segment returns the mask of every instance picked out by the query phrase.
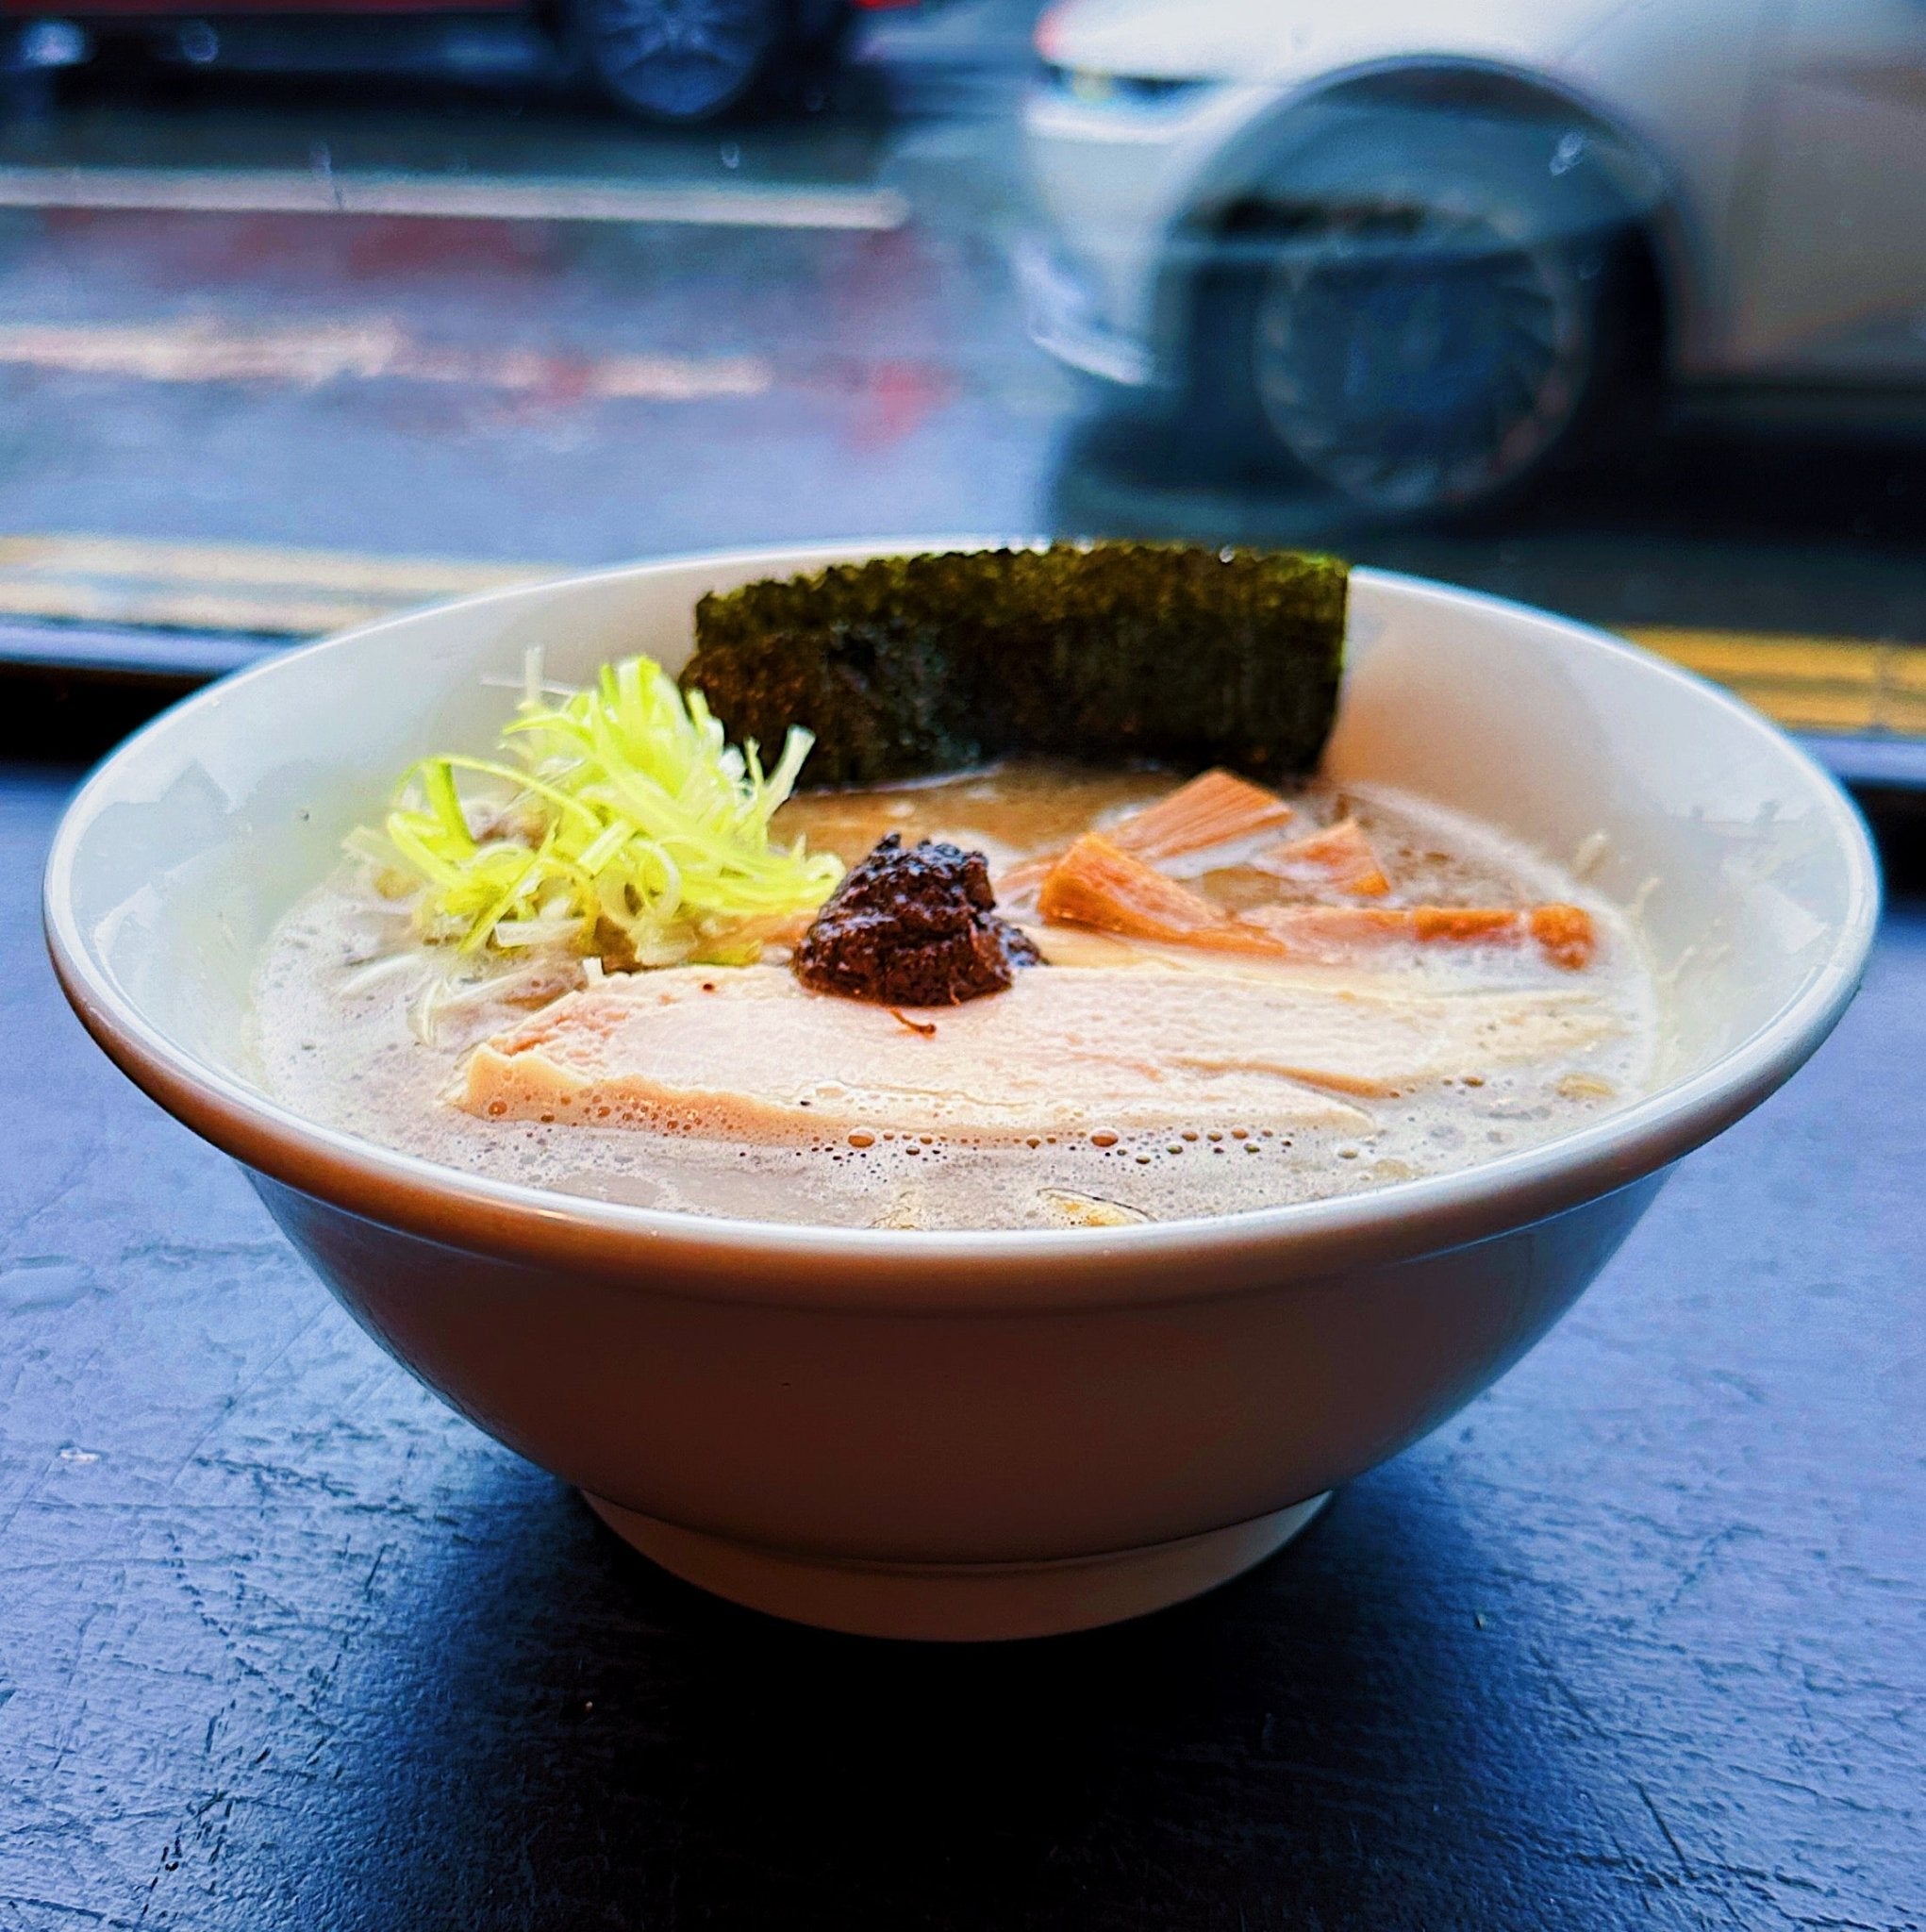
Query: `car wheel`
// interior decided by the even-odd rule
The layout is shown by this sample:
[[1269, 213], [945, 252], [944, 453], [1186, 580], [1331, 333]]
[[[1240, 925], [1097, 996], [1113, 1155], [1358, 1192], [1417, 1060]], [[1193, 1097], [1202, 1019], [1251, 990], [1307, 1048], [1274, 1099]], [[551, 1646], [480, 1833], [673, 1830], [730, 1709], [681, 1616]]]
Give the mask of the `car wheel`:
[[1469, 507], [1504, 496], [1569, 443], [1595, 408], [1610, 360], [1602, 245], [1509, 236], [1488, 216], [1427, 213], [1333, 223], [1282, 246], [1244, 282], [1245, 355], [1251, 403], [1260, 425], [1299, 465], [1353, 501], [1379, 512], [1408, 515]]
[[705, 120], [743, 101], [764, 78], [784, 35], [785, 8], [780, 0], [574, 0], [574, 26], [582, 56], [607, 93], [622, 107], [656, 121], [686, 124]]

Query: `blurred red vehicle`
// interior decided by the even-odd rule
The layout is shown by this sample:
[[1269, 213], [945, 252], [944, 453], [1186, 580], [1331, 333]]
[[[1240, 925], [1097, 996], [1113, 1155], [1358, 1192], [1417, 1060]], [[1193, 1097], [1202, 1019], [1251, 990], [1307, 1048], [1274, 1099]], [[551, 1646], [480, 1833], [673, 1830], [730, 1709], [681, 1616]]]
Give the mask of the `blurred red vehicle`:
[[166, 35], [165, 50], [194, 64], [209, 64], [221, 55], [224, 25], [273, 18], [290, 23], [353, 18], [527, 15], [555, 38], [618, 105], [652, 120], [689, 124], [717, 115], [752, 98], [785, 65], [829, 56], [857, 13], [917, 5], [919, 0], [213, 0], [192, 7], [176, 0], [89, 0], [71, 11], [53, 12], [42, 0], [0, 0], [0, 17], [18, 21], [12, 63], [16, 69], [71, 66], [86, 60], [99, 38], [141, 29]]

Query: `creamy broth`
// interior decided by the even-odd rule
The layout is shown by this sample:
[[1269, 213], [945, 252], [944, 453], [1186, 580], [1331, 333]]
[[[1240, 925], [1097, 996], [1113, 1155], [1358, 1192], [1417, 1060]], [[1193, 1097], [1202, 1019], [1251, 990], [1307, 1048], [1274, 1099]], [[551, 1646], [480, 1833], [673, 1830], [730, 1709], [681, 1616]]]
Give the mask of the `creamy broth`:
[[[307, 1118], [454, 1167], [562, 1192], [702, 1214], [858, 1226], [954, 1227], [1088, 1225], [1218, 1215], [1345, 1193], [1469, 1166], [1569, 1131], [1638, 1093], [1649, 1077], [1654, 1033], [1652, 979], [1629, 923], [1557, 867], [1466, 821], [1384, 790], [1311, 788], [1294, 797], [1293, 838], [1351, 817], [1361, 826], [1391, 884], [1377, 906], [1520, 906], [1557, 901], [1584, 906], [1596, 925], [1598, 951], [1584, 972], [1563, 972], [1528, 946], [1389, 947], [1368, 962], [1179, 962], [1218, 974], [1227, 1013], [1255, 986], [1270, 999], [1382, 1000], [1411, 1013], [1459, 1014], [1464, 1003], [1506, 991], [1566, 1021], [1558, 1047], [1523, 1059], [1467, 1048], [1446, 1071], [1386, 1093], [1353, 1092], [1292, 1123], [1206, 1114], [1130, 1130], [1039, 1131], [1016, 1137], [868, 1125], [776, 1140], [556, 1121], [480, 1119], [447, 1100], [475, 1045], [523, 1023], [567, 977], [479, 985], [441, 1007], [429, 1041], [410, 1023], [423, 984], [443, 963], [409, 941], [407, 920], [374, 895], [362, 866], [350, 865], [294, 907], [274, 936], [257, 983], [259, 1050], [271, 1090]], [[854, 864], [888, 830], [984, 850], [1000, 874], [1173, 791], [1177, 780], [1155, 771], [1100, 773], [1018, 764], [920, 785], [794, 798], [775, 825]], [[1026, 973], [1167, 964], [1185, 952], [1034, 923], [1035, 891], [1019, 886], [1001, 904], [1042, 943], [1046, 963]], [[1166, 867], [1217, 905], [1237, 911], [1278, 898], [1279, 882], [1234, 848]], [[981, 1038], [992, 1038], [999, 993], [955, 1009]], [[1343, 904], [1342, 891], [1298, 882], [1292, 899]]]

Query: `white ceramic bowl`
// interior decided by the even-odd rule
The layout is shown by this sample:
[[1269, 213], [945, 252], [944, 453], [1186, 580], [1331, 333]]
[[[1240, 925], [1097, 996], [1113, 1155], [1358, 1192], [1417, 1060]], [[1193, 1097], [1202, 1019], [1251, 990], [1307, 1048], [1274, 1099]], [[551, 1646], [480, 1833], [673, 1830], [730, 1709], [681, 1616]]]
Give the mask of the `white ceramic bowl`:
[[1274, 1550], [1330, 1491], [1435, 1427], [1516, 1360], [1575, 1298], [1630, 1229], [1671, 1163], [1756, 1105], [1812, 1053], [1851, 999], [1876, 924], [1877, 874], [1860, 820], [1832, 782], [1771, 726], [1713, 688], [1607, 637], [1521, 607], [1378, 572], [1356, 573], [1344, 704], [1326, 766], [1337, 778], [1386, 780], [1485, 818], [1559, 858], [1603, 835], [1593, 881], [1640, 913], [1669, 993], [1664, 1080], [1651, 1096], [1567, 1137], [1462, 1173], [1242, 1217], [1105, 1230], [952, 1234], [831, 1229], [697, 1218], [559, 1197], [446, 1170], [309, 1124], [262, 1091], [249, 1041], [249, 974], [274, 919], [335, 863], [342, 834], [378, 810], [393, 774], [424, 750], [491, 741], [531, 642], [565, 678], [639, 647], [679, 666], [701, 591], [872, 552], [944, 547], [947, 539], [677, 560], [507, 591], [370, 626], [277, 658], [178, 706], [117, 751], [78, 792], [59, 831], [46, 875], [46, 927], [65, 991], [102, 1047], [152, 1096], [246, 1166], [273, 1215], [368, 1332], [481, 1428], [583, 1489], [618, 1531], [672, 1570], [743, 1603], [838, 1628], [905, 1636], [1001, 1637], [1098, 1624], [1195, 1593]]

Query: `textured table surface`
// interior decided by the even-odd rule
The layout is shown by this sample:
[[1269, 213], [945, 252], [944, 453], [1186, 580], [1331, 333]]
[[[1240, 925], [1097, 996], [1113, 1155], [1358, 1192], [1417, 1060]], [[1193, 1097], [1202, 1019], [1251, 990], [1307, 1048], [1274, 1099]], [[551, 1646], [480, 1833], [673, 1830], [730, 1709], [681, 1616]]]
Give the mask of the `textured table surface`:
[[1752, 1121], [1687, 1163], [1590, 1296], [1519, 1369], [1437, 1436], [1344, 1492], [1295, 1549], [1215, 1596], [1128, 1629], [969, 1653], [870, 1644], [789, 1629], [704, 1599], [632, 1557], [563, 1489], [447, 1413], [374, 1349], [279, 1241], [238, 1173], [125, 1085], [70, 1022], [42, 960], [30, 890], [68, 775], [0, 766], [6, 1159], [0, 1346], [0, 1932], [107, 1924], [225, 1928], [769, 1927], [1494, 1928], [1708, 1925], [1915, 1928], [1926, 1924], [1926, 907], [1895, 906], [1863, 998], [1814, 1065]]

